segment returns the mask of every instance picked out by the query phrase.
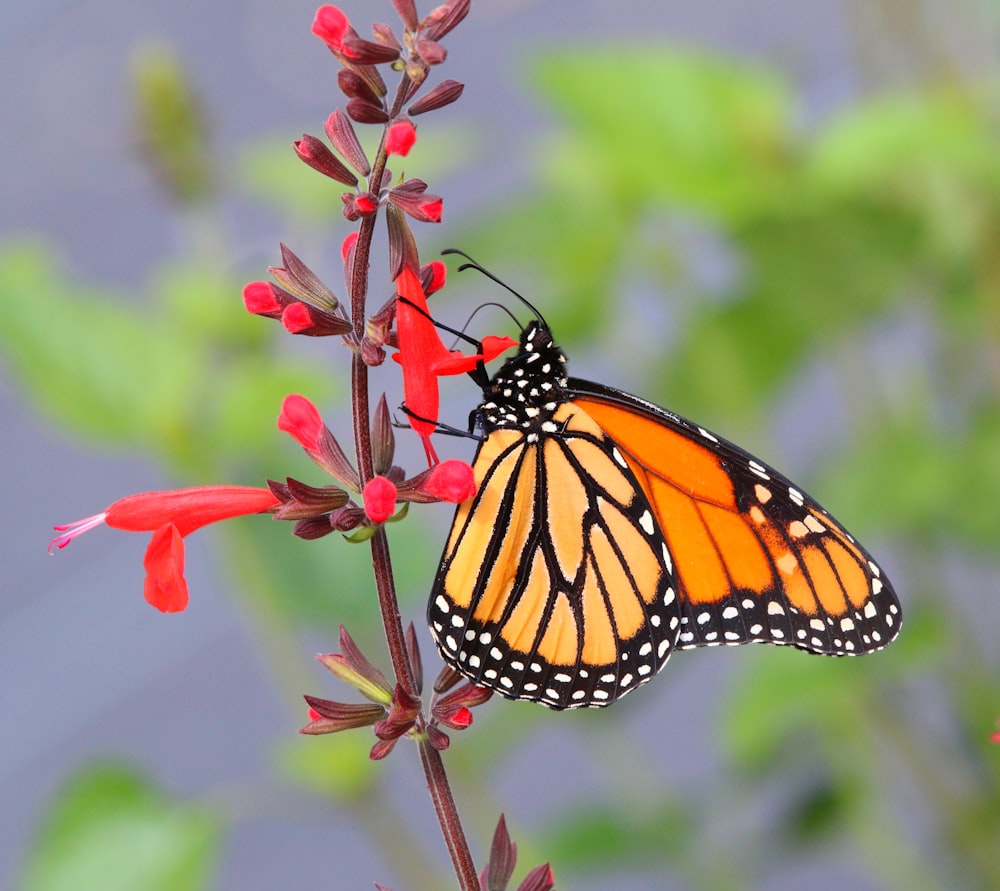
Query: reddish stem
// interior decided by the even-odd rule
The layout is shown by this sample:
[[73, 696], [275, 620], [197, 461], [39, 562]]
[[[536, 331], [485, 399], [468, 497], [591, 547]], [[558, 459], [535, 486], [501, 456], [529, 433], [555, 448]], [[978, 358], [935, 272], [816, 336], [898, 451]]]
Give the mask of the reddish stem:
[[[429, 745], [424, 737], [417, 742], [426, 779], [440, 826], [462, 891], [479, 891], [478, 878], [440, 753]], [[407, 652], [392, 570], [388, 540], [383, 527], [379, 527], [371, 539], [372, 561], [377, 592], [387, 644], [396, 680], [406, 692], [416, 697], [419, 693]], [[374, 476], [371, 430], [368, 371], [360, 352], [356, 351], [352, 358], [352, 403], [355, 443], [362, 486]], [[350, 294], [353, 327], [359, 338], [364, 335], [366, 319], [366, 301], [369, 284], [369, 262], [376, 217], [372, 216], [362, 220], [350, 277]], [[369, 179], [369, 189], [377, 194], [387, 162], [384, 129]], [[405, 74], [395, 96], [390, 119], [398, 115], [406, 98], [409, 81]]]
[[462, 891], [479, 891], [478, 877], [464, 833], [440, 752], [432, 747], [426, 739], [421, 739], [418, 744], [427, 783], [437, 815]]

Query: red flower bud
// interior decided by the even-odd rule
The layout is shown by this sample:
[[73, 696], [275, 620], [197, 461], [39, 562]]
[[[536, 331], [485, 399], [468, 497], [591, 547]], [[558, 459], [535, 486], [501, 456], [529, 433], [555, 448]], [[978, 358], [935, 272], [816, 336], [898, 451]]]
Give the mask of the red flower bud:
[[319, 453], [321, 446], [321, 441], [325, 428], [321, 415], [313, 403], [301, 395], [291, 394], [284, 399], [279, 416], [277, 425], [280, 430], [288, 433], [295, 438], [307, 453]]
[[414, 0], [392, 0], [394, 6], [403, 23], [407, 30], [413, 31], [417, 29], [418, 25], [418, 19], [416, 10]]
[[395, 485], [384, 476], [376, 476], [365, 485], [362, 492], [365, 513], [373, 523], [383, 523], [391, 517], [395, 510], [397, 490]]
[[444, 262], [438, 260], [427, 263], [421, 268], [421, 282], [425, 295], [429, 295], [439, 290], [445, 286], [447, 275], [447, 268]]
[[438, 726], [431, 724], [426, 727], [429, 744], [438, 751], [444, 751], [448, 749], [450, 745], [450, 739]]
[[415, 127], [408, 121], [402, 120], [392, 124], [387, 130], [385, 146], [387, 154], [392, 155], [406, 156], [415, 143], [417, 138]]
[[435, 41], [421, 37], [416, 40], [415, 52], [426, 65], [435, 65], [443, 63], [447, 57], [447, 51], [445, 47]]
[[320, 336], [343, 335], [352, 330], [352, 326], [350, 322], [340, 317], [302, 302], [296, 302], [286, 306], [281, 315], [281, 320], [284, 327], [292, 334], [301, 334], [309, 336]]
[[400, 46], [389, 46], [363, 39], [353, 31], [342, 38], [339, 52], [348, 62], [368, 66], [389, 62], [393, 62], [399, 58], [400, 52]]
[[353, 98], [348, 100], [345, 107], [350, 118], [360, 123], [373, 124], [386, 123], [389, 119], [389, 113], [380, 105], [376, 105], [360, 98]]
[[550, 864], [546, 863], [531, 870], [518, 887], [517, 891], [551, 891], [555, 886], [555, 879]]
[[273, 318], [278, 318], [287, 302], [283, 304], [276, 295], [276, 289], [271, 283], [260, 281], [247, 283], [243, 290], [243, 299], [246, 310], [251, 313]]
[[438, 109], [454, 102], [461, 96], [464, 90], [464, 84], [450, 79], [442, 82], [408, 107], [407, 113], [414, 116]]
[[430, 40], [439, 40], [458, 25], [467, 15], [471, 7], [471, 0], [448, 0], [450, 1], [434, 9], [424, 20], [425, 34]]
[[[338, 108], [328, 118], [325, 124], [325, 131], [332, 145], [347, 161], [356, 170], [366, 177], [371, 171], [370, 164], [361, 146], [350, 119]], [[377, 105], [377, 99], [373, 98], [372, 104]]]
[[376, 212], [378, 205], [377, 199], [370, 194], [357, 195], [349, 193], [345, 193], [340, 196], [345, 208], [343, 211], [345, 218], [351, 221], [355, 221], [363, 217], [371, 216]]
[[357, 185], [357, 178], [333, 153], [321, 140], [305, 133], [300, 140], [293, 142], [293, 146], [300, 159], [317, 171], [345, 185], [353, 187]]
[[342, 44], [345, 37], [353, 31], [348, 18], [339, 8], [331, 5], [323, 5], [317, 11], [311, 28], [312, 33], [324, 40], [336, 53], [342, 53]]
[[425, 493], [443, 501], [459, 504], [474, 496], [477, 489], [472, 467], [465, 462], [455, 459], [450, 459], [437, 464], [432, 468], [420, 488]]
[[418, 221], [440, 223], [442, 214], [442, 199], [438, 196], [425, 193], [426, 184], [419, 180], [409, 180], [388, 191], [387, 196], [390, 202], [404, 212]]

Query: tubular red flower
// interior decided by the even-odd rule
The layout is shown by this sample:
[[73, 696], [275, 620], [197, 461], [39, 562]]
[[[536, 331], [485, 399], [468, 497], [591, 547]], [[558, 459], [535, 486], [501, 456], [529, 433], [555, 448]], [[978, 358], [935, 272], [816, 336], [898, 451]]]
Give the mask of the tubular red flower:
[[400, 349], [393, 357], [403, 366], [404, 400], [409, 411], [411, 426], [422, 439], [429, 464], [437, 464], [437, 457], [429, 438], [436, 429], [439, 407], [439, 395], [436, 375], [432, 365], [450, 355], [428, 314], [426, 298], [417, 276], [410, 267], [405, 267], [397, 279], [397, 292], [402, 299], [397, 304], [397, 333]]
[[176, 526], [181, 535], [185, 536], [207, 524], [247, 514], [258, 513], [277, 506], [278, 500], [269, 489], [234, 485], [214, 485], [131, 495], [115, 502], [106, 510], [106, 523], [110, 527], [127, 531], [153, 531], [168, 523]]
[[398, 121], [389, 127], [386, 136], [385, 148], [388, 155], [406, 156], [416, 142], [417, 137], [414, 125], [408, 121]]
[[144, 558], [146, 573], [144, 592], [147, 602], [164, 612], [182, 611], [188, 603], [188, 589], [184, 574], [184, 554], [183, 537], [210, 523], [239, 516], [264, 512], [281, 504], [269, 489], [252, 487], [219, 485], [135, 494], [116, 501], [103, 512], [73, 524], [54, 527], [60, 534], [49, 547], [63, 548], [75, 537], [102, 523], [127, 532], [154, 532]]
[[478, 364], [491, 361], [503, 352], [513, 346], [517, 345], [516, 341], [509, 337], [503, 336], [487, 335], [481, 342], [482, 352], [469, 356], [453, 353], [435, 363], [433, 369], [438, 376], [446, 376], [474, 371]]
[[387, 478], [383, 476], [376, 476], [365, 485], [362, 492], [365, 512], [369, 519], [376, 523], [383, 523], [391, 517], [395, 510], [397, 490], [395, 485]]
[[418, 276], [407, 265], [397, 279], [397, 291], [396, 324], [399, 351], [392, 356], [402, 367], [404, 382], [404, 401], [410, 415], [411, 426], [423, 441], [429, 465], [437, 465], [438, 459], [429, 438], [436, 431], [439, 408], [438, 376], [456, 374], [471, 371], [481, 362], [491, 360], [515, 343], [511, 338], [490, 336], [483, 339], [483, 353], [465, 357], [457, 351], [449, 351], [441, 339], [437, 329], [430, 317], [426, 297]]

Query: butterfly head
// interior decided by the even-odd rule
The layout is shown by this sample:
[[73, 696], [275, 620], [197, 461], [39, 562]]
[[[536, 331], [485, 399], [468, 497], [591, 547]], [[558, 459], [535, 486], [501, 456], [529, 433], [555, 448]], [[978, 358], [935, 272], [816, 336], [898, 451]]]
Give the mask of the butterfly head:
[[518, 352], [504, 363], [483, 389], [484, 398], [474, 415], [474, 425], [487, 434], [493, 429], [537, 429], [550, 420], [552, 414], [563, 400], [567, 380], [565, 355], [553, 340], [548, 325], [535, 319], [522, 330]]

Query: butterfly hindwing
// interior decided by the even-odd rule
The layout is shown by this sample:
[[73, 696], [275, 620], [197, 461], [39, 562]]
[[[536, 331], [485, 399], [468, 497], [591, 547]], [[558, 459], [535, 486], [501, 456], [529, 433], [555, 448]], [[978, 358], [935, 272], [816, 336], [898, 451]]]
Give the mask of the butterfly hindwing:
[[683, 617], [678, 648], [759, 642], [789, 644], [811, 652], [835, 655], [855, 655], [881, 649], [897, 635], [901, 611], [893, 589], [875, 561], [834, 518], [787, 478], [731, 443], [682, 418], [618, 390], [574, 379], [567, 385], [574, 402], [587, 410], [610, 435], [635, 471], [672, 552]]

